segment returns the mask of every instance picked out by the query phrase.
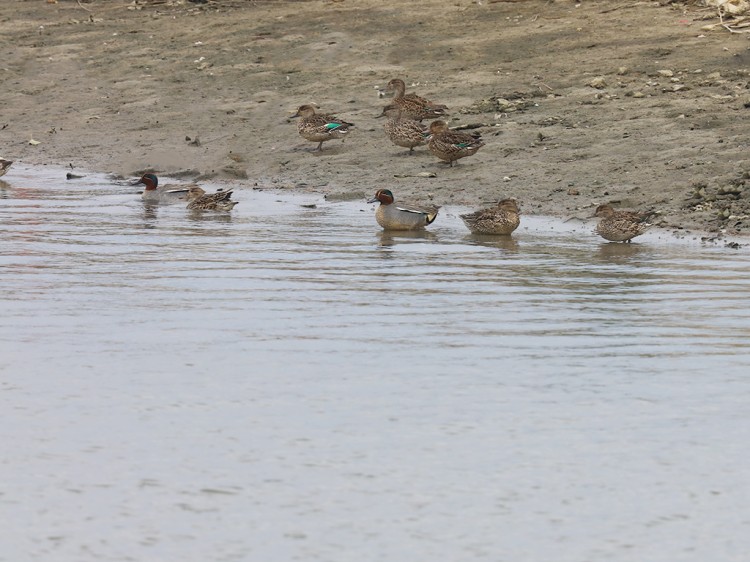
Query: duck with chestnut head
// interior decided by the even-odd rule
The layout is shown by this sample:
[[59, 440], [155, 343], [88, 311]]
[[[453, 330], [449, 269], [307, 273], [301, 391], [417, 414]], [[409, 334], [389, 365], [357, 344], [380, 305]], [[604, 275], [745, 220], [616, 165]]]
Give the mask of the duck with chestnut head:
[[376, 211], [375, 216], [377, 223], [385, 230], [395, 230], [400, 231], [419, 230], [432, 223], [437, 216], [439, 207], [430, 205], [426, 207], [407, 205], [396, 205], [393, 193], [387, 189], [381, 189], [376, 192], [374, 197], [367, 202], [370, 203], [380, 202]]
[[133, 185], [144, 184], [145, 188], [141, 196], [144, 202], [151, 203], [174, 203], [186, 200], [188, 190], [196, 184], [189, 184], [184, 185], [176, 184], [160, 184], [157, 176], [152, 173], [146, 173], [138, 180], [133, 183]]

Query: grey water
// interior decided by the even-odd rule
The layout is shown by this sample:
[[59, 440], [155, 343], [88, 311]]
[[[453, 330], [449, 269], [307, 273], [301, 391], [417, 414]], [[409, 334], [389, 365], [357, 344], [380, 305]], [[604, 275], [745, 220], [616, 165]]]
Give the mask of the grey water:
[[96, 174], [66, 182], [64, 168], [16, 166], [0, 182], [0, 438], [0, 560], [5, 561], [444, 561], [746, 561], [750, 550], [750, 414], [750, 252], [653, 231], [629, 245], [606, 243], [592, 234], [592, 224], [525, 216], [513, 238], [472, 237], [458, 218], [459, 208], [445, 208], [426, 234], [383, 234], [374, 220], [374, 206], [362, 202], [331, 202], [318, 195], [237, 187], [233, 213], [192, 215], [183, 206], [145, 207], [131, 187]]

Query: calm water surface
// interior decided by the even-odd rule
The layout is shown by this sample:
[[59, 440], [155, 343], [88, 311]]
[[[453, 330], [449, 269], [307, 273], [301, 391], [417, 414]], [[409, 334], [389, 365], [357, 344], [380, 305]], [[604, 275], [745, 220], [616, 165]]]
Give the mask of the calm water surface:
[[527, 217], [511, 241], [471, 237], [457, 216], [462, 209], [447, 207], [426, 235], [386, 235], [376, 225], [371, 204], [326, 202], [318, 196], [238, 189], [233, 214], [193, 216], [180, 206], [146, 208], [130, 188], [96, 175], [68, 182], [62, 169], [36, 170], [17, 165], [0, 182], [0, 276], [3, 297], [0, 327], [1, 489], [1, 561], [325, 561], [662, 562], [747, 561], [750, 550], [750, 487], [747, 467], [750, 432], [750, 253], [651, 232], [631, 245], [608, 244], [591, 234], [592, 226]]

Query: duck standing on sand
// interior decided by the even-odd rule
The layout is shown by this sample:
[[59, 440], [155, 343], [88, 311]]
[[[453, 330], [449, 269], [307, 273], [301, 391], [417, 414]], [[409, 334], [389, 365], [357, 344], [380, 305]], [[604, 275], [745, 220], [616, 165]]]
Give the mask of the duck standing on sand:
[[431, 137], [428, 143], [428, 148], [435, 156], [444, 161], [448, 162], [451, 167], [456, 160], [475, 154], [479, 149], [485, 145], [481, 137], [455, 131], [449, 129], [447, 123], [441, 120], [437, 120], [431, 123], [430, 128]]
[[379, 225], [385, 230], [395, 230], [400, 231], [419, 230], [432, 223], [435, 219], [438, 213], [439, 207], [435, 206], [429, 206], [428, 208], [406, 207], [399, 207], [394, 204], [394, 197], [391, 191], [387, 189], [380, 189], [368, 203], [380, 202], [375, 214], [375, 217]]
[[13, 163], [13, 161], [7, 160], [1, 157], [0, 158], [0, 177], [2, 177], [8, 171], [10, 167]]
[[189, 202], [186, 209], [200, 211], [212, 210], [223, 211], [231, 211], [238, 202], [230, 200], [234, 190], [230, 189], [223, 191], [218, 191], [214, 193], [208, 194], [200, 187], [194, 186], [189, 188], [187, 197]]
[[609, 241], [630, 243], [633, 238], [642, 234], [652, 226], [646, 221], [655, 214], [651, 212], [627, 211], [615, 211], [611, 205], [604, 204], [597, 207], [596, 211], [592, 217], [597, 217], [601, 219], [597, 225], [594, 232]]
[[440, 104], [436, 104], [413, 93], [405, 94], [405, 84], [403, 80], [399, 79], [391, 79], [387, 85], [386, 90], [394, 93], [392, 103], [398, 106], [402, 111], [403, 117], [420, 121], [427, 118], [435, 118], [447, 115], [447, 106]]
[[409, 148], [409, 154], [412, 154], [415, 147], [423, 145], [427, 143], [430, 135], [428, 127], [415, 120], [402, 117], [402, 110], [395, 104], [390, 104], [384, 108], [382, 113], [379, 117], [387, 116], [387, 120], [384, 124], [383, 128], [392, 143], [399, 147]]
[[512, 198], [499, 201], [496, 206], [471, 213], [459, 215], [472, 233], [476, 234], [509, 235], [518, 228], [520, 223], [519, 208], [515, 199]]
[[305, 139], [310, 141], [319, 143], [315, 151], [321, 151], [323, 142], [334, 139], [343, 138], [348, 134], [350, 129], [354, 128], [354, 124], [339, 119], [333, 115], [319, 114], [315, 113], [315, 108], [311, 105], [302, 105], [291, 118], [300, 118], [298, 125], [298, 133]]
[[159, 185], [157, 175], [150, 173], [146, 173], [133, 185], [142, 184], [146, 186], [141, 196], [144, 202], [151, 203], [174, 203], [185, 200], [188, 190], [195, 185], [193, 184], [182, 185], [176, 184]]

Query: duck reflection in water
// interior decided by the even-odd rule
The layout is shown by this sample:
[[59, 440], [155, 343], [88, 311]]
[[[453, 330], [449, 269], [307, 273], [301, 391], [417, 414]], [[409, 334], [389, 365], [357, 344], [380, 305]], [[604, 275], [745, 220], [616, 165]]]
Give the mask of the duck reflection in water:
[[466, 237], [466, 239], [469, 243], [482, 246], [499, 249], [511, 253], [517, 253], [519, 250], [519, 243], [516, 238], [509, 236], [501, 236], [485, 234], [471, 234]]
[[384, 230], [379, 233], [380, 246], [385, 247], [390, 247], [400, 243], [417, 243], [420, 241], [429, 241], [434, 242], [438, 240], [438, 236], [433, 232], [425, 230], [399, 231]]
[[598, 252], [598, 257], [605, 261], [611, 261], [612, 259], [623, 258], [627, 258], [640, 255], [645, 256], [652, 252], [648, 246], [633, 244], [625, 244], [617, 242], [608, 242], [600, 244]]

